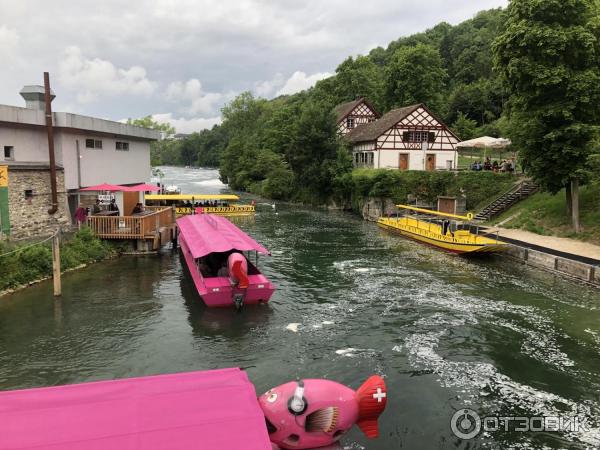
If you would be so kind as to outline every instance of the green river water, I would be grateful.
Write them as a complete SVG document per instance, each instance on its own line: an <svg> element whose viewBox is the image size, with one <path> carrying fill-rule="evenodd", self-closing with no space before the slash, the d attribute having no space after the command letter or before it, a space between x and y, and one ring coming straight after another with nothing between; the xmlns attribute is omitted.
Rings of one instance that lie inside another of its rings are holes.
<svg viewBox="0 0 600 450"><path fill-rule="evenodd" d="M0 299L0 389L4 390L174 372L237 366L245 368L259 393L295 378L329 378L356 388L372 373L384 375L388 389L388 405L380 421L380 438L369 442L356 427L342 441L344 449L600 448L600 291L552 276L503 258L469 259L453 256L387 233L351 215L281 204L275 209L259 200L256 217L237 220L237 224L274 253L259 260L260 269L278 286L269 306L245 308L241 311L205 309L184 271L178 254L167 247L158 256L120 258L63 276L63 297L53 300L51 283L44 283ZM578 430L558 432L481 431L473 440L461 440L453 434L450 425L453 414L465 407L482 416L577 416L582 425ZM214 192L222 188L215 171L165 168L166 182L178 184L186 192Z"/></svg>

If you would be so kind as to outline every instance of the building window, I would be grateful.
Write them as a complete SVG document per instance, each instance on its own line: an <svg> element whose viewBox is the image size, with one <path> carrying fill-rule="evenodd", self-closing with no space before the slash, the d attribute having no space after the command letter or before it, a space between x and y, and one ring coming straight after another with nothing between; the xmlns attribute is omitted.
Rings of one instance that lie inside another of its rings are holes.
<svg viewBox="0 0 600 450"><path fill-rule="evenodd" d="M7 160L13 160L14 158L14 147L12 146L4 146L4 159Z"/></svg>
<svg viewBox="0 0 600 450"><path fill-rule="evenodd" d="M435 140L435 133L426 131L407 131L403 133L403 142L416 143L426 142L433 143Z"/></svg>
<svg viewBox="0 0 600 450"><path fill-rule="evenodd" d="M29 199L28 200L33 198L33 190L29 189L24 191L25 199Z"/></svg>
<svg viewBox="0 0 600 450"><path fill-rule="evenodd" d="M89 148L102 149L102 140L88 139L86 139L86 148Z"/></svg>
<svg viewBox="0 0 600 450"><path fill-rule="evenodd" d="M347 128L351 129L354 128L354 118L350 117L348 117L347 120Z"/></svg>
<svg viewBox="0 0 600 450"><path fill-rule="evenodd" d="M116 144L116 150L124 151L128 151L129 149L129 143L127 142L123 142L117 141Z"/></svg>

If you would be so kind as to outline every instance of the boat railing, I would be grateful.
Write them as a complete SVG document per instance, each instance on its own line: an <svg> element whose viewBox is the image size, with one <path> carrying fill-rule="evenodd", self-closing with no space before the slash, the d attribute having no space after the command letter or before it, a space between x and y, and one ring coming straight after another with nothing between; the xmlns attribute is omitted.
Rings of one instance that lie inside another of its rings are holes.
<svg viewBox="0 0 600 450"><path fill-rule="evenodd" d="M172 207L150 207L146 206L146 214L142 215L126 216L88 216L87 223L90 228L98 237L106 239L143 239L153 235L161 229L174 223L174 216Z"/></svg>

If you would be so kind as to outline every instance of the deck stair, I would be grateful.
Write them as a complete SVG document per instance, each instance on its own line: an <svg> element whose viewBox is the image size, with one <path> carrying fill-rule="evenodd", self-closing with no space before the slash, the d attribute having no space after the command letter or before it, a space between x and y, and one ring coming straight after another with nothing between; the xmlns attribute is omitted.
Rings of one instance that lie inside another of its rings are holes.
<svg viewBox="0 0 600 450"><path fill-rule="evenodd" d="M507 210L516 203L530 196L539 190L539 186L530 180L523 180L516 184L508 191L503 194L485 207L478 213L475 216L475 220L482 221L487 221L499 215Z"/></svg>

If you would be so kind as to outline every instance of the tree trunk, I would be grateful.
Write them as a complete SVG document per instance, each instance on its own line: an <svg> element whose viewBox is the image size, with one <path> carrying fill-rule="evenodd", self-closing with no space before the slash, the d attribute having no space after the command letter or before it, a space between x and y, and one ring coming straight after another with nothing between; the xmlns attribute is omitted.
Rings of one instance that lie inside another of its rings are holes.
<svg viewBox="0 0 600 450"><path fill-rule="evenodd" d="M579 210L579 180L573 179L571 182L571 192L572 216L573 228L576 234L581 231L580 225Z"/></svg>
<svg viewBox="0 0 600 450"><path fill-rule="evenodd" d="M568 217L572 217L572 196L571 181L568 181L565 187L566 192L566 201L567 215Z"/></svg>

